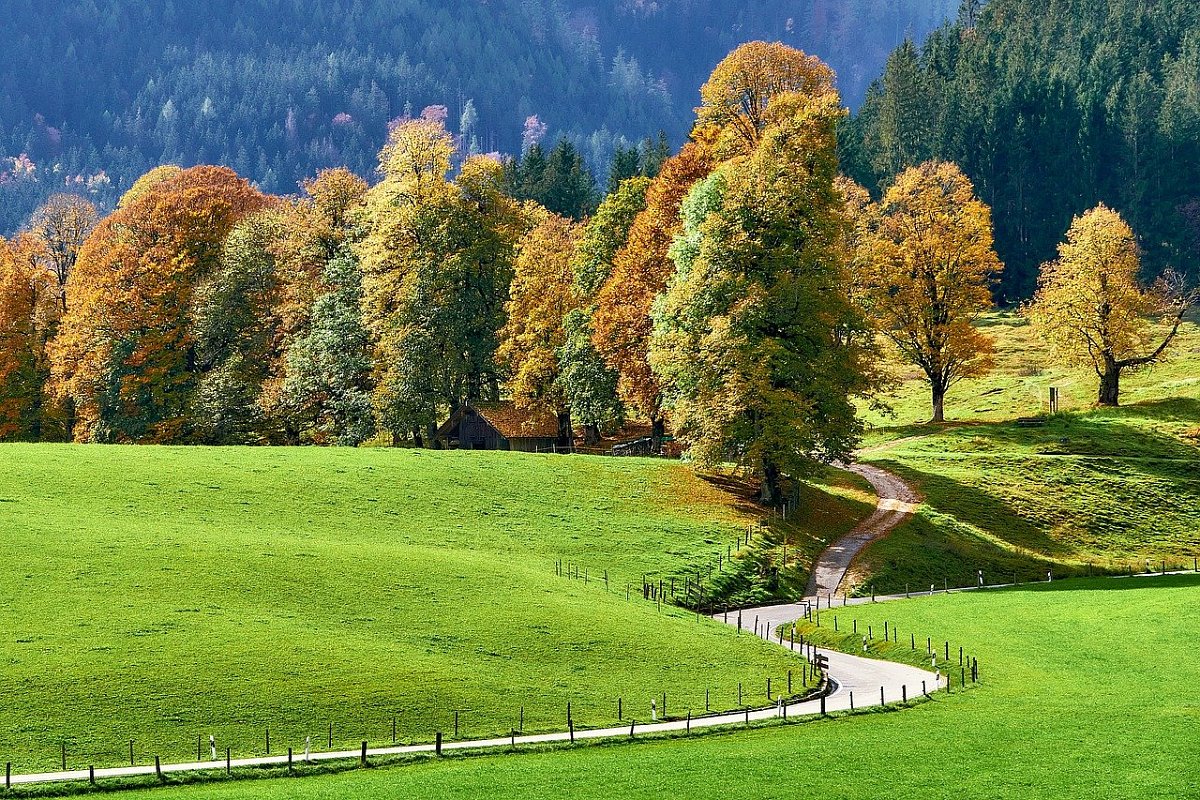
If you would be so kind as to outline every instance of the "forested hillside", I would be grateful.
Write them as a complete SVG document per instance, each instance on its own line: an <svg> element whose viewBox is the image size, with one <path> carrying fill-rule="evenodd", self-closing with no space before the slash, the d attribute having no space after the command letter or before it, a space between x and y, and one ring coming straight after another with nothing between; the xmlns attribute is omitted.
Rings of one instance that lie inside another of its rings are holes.
<svg viewBox="0 0 1200 800"><path fill-rule="evenodd" d="M837 70L846 100L855 104L891 49L907 35L919 37L942 21L957 0L406 0L213 0L201 4L145 0L9 0L0 24L5 50L0 76L0 230L11 234L48 194L68 187L108 207L141 174L160 163L228 165L272 193L294 192L298 181L324 167L343 166L369 177L391 120L419 114L427 106L445 106L449 128L462 138L462 151L516 153L542 126L525 127L528 117L538 116L550 140L566 134L580 147L594 172L604 171L615 145L665 132L677 146L687 133L699 83L721 57L740 42L756 38L777 39L819 54Z"/></svg>
<svg viewBox="0 0 1200 800"><path fill-rule="evenodd" d="M1200 258L1200 6L1189 0L993 0L985 5L967 0L957 22L934 33L921 48L906 43L892 54L883 77L871 88L858 116L843 131L843 167L874 192L905 167L933 158L957 162L995 213L997 251L1006 265L1001 294L1010 301L1030 296L1040 263L1050 260L1074 216L1102 201L1120 211L1138 233L1151 273L1169 265L1195 274Z"/></svg>

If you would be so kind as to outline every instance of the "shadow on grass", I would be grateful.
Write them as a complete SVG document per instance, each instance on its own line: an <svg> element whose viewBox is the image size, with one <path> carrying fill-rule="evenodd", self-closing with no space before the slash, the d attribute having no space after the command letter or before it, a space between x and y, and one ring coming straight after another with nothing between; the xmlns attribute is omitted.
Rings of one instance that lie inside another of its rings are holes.
<svg viewBox="0 0 1200 800"><path fill-rule="evenodd" d="M881 461L876 463L896 473L916 485L932 508L989 533L1017 548L1021 548L1046 559L1066 558L1074 554L1072 548L1048 535L1043 528L1022 516L998 496L940 474L919 470L907 464L897 462Z"/></svg>

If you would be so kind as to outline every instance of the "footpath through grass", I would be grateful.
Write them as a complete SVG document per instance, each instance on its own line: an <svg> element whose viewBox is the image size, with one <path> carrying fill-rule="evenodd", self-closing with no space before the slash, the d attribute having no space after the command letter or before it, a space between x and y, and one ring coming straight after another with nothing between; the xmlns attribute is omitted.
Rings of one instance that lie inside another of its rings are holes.
<svg viewBox="0 0 1200 800"><path fill-rule="evenodd" d="M1051 356L1018 317L995 314L983 328L998 343L997 366L993 375L962 384L948 401L949 424L943 427L907 424L928 415L924 386L910 375L894 397L895 417L872 416L876 425L863 458L905 476L925 496L926 504L915 519L866 551L848 578L862 593L896 591L936 584L969 585L981 569L989 582L1044 577L1048 569L1060 576L1161 564L1190 565L1200 550L1200 328L1190 323L1168 363L1128 375L1121 409L1093 409L1094 375L1047 368ZM1034 427L1017 421L1044 412L1049 386L1061 387L1063 412Z"/></svg>
<svg viewBox="0 0 1200 800"><path fill-rule="evenodd" d="M840 718L830 721L661 742L449 760L321 777L187 787L171 793L186 800L226 800L240 797L373 800L396 797L464 800L499 797L549 798L777 798L893 797L938 800L949 797L1088 799L1093 798L1183 798L1195 796L1199 754L1195 734L1200 721L1200 661L1194 657L1195 631L1186 623L1200 612L1200 575L1169 578L1082 580L1008 590L946 595L837 611L842 627L857 617L860 627L898 626L905 651L910 633L951 643L954 664L960 643L979 659L982 685L903 710ZM830 617L823 613L821 632L831 632Z"/></svg>
<svg viewBox="0 0 1200 800"><path fill-rule="evenodd" d="M505 734L523 720L526 732L564 728L568 701L579 727L616 723L620 697L624 716L648 717L650 702L666 693L670 716L704 709L707 690L713 710L736 707L739 682L748 703L764 702L767 676L778 682L800 663L778 649L681 610L640 599L641 579L707 570L749 519L730 496L667 462L483 453L294 449L182 449L142 447L5 446L0 451L0 756L22 773L58 769L64 744L69 768L128 764L131 739L137 763L195 759L198 737L244 756L265 754L268 727L275 753L312 746L344 748L391 743L393 719L399 741L431 741L437 730L463 738ZM556 560L580 565L580 581L555 576Z"/></svg>

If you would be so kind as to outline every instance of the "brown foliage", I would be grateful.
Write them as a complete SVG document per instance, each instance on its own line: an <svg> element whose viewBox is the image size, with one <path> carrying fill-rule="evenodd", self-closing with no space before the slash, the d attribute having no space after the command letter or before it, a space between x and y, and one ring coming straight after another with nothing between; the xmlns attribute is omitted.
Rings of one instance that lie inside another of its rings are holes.
<svg viewBox="0 0 1200 800"><path fill-rule="evenodd" d="M655 297L663 291L675 267L669 256L670 244L682 228L679 214L682 201L695 182L707 176L715 165L710 141L688 143L680 153L665 162L660 174L647 190L646 207L635 219L628 240L615 257L612 273L597 294L593 318L594 344L609 366L619 374L619 392L626 403L651 419L660 418L660 388L647 359L653 325L650 314Z"/></svg>
<svg viewBox="0 0 1200 800"><path fill-rule="evenodd" d="M139 181L115 213L100 223L85 243L67 287L68 310L52 348L52 373L56 394L74 399L78 410L76 440L133 441L175 441L185 437L185 407L195 376L190 314L194 289L215 269L225 237L239 219L266 206L269 200L228 168L198 167L182 171L158 170L154 180Z"/></svg>

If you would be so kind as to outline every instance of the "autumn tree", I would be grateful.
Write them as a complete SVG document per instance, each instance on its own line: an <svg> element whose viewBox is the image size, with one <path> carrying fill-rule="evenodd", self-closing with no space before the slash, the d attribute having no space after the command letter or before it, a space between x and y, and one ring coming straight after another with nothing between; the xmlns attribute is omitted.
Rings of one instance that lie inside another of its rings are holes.
<svg viewBox="0 0 1200 800"><path fill-rule="evenodd" d="M661 438L665 430L659 383L649 364L649 343L653 325L650 314L655 297L664 290L674 267L668 255L672 240L681 228L679 213L681 202L693 184L707 175L714 165L709 142L688 143L680 153L665 162L660 173L646 191L646 208L635 217L625 244L614 256L611 272L596 294L592 318L594 346L610 369L617 373L619 392L623 402L652 423L654 438Z"/></svg>
<svg viewBox="0 0 1200 800"><path fill-rule="evenodd" d="M1107 406L1119 405L1121 375L1125 371L1154 364L1164 358L1179 331L1186 312L1200 299L1200 291L1188 288L1181 276L1169 271L1148 292L1139 284L1140 254L1133 231L1117 212L1102 205L1074 219L1055 261L1043 265L1035 297L1026 310L1035 327L1060 357L1076 365L1091 367L1100 379L1098 403Z"/></svg>
<svg viewBox="0 0 1200 800"><path fill-rule="evenodd" d="M326 338L311 338L315 313L324 293L333 294L326 305L343 296L344 269L336 269L338 286L325 282L330 262L345 250L358 225L358 215L367 187L364 181L343 169L332 169L303 184L304 197L276 204L239 222L225 242L219 267L200 287L195 303L198 366L202 374L193 409L199 437L209 443L295 443L337 440L319 394L305 396L296 391L297 381L289 384L290 352L302 339L310 349ZM302 362L310 369L330 363L310 352ZM302 383L309 385L320 377L306 373Z"/></svg>
<svg viewBox="0 0 1200 800"><path fill-rule="evenodd" d="M573 259L574 280L577 289L586 297L592 297L608 279L612 271L615 256L628 240L630 230L636 218L646 208L646 195L651 179L642 177L634 177L623 181L604 200L583 228Z"/></svg>
<svg viewBox="0 0 1200 800"><path fill-rule="evenodd" d="M308 329L288 350L283 392L286 405L301 411L301 417L313 420L311 429L305 433L311 441L354 447L375 435L374 413L371 401L371 378L370 341L361 317L362 271L356 256L347 248L327 261L321 279L326 289L315 301Z"/></svg>
<svg viewBox="0 0 1200 800"><path fill-rule="evenodd" d="M56 276L41 264L39 243L29 242L27 233L11 245L0 237L0 440L25 440L36 441L46 438L48 423L44 402L44 386L48 373L46 346L58 314L58 296Z"/></svg>
<svg viewBox="0 0 1200 800"><path fill-rule="evenodd" d="M568 401L573 423L581 427L585 444L596 444L604 433L617 430L624 422L625 410L618 393L618 375L605 362L593 343L593 331L587 310L581 308L570 311L563 320L564 341L558 352L561 385Z"/></svg>
<svg viewBox="0 0 1200 800"><path fill-rule="evenodd" d="M835 94L779 93L766 110L770 119L752 152L727 162L693 188L683 206L684 229L670 251L677 268L666 291L655 305L651 363L662 384L673 428L699 464L737 463L761 478L761 500L771 505L781 501L783 476L810 476L820 464L849 457L862 431L852 399L870 390L866 374L869 352L858 346L867 323L842 288L849 279L845 242L848 232L843 196L837 188L836 126L844 113Z"/></svg>
<svg viewBox="0 0 1200 800"><path fill-rule="evenodd" d="M448 179L454 148L452 137L435 121L417 120L395 127L380 157L383 180L367 193L365 237L357 249L363 265L363 316L372 340L375 369L374 403L380 422L396 439L409 435L418 443L431 436L441 414L469 400L499 399L500 372L495 357L512 275L514 246L528 227L520 206L504 193L504 166L489 157L467 158L455 182Z"/></svg>
<svg viewBox="0 0 1200 800"><path fill-rule="evenodd" d="M599 440L603 432L612 430L623 421L624 408L617 391L618 375L604 360L594 343L592 317L596 307L594 296L608 280L613 270L615 258L628 241L631 227L646 206L646 195L651 179L644 177L633 177L623 181L605 199L583 228L572 259L574 286L582 301L581 307L570 312L564 320L564 341L559 351L562 384L567 396L573 418L583 429L585 441L591 445Z"/></svg>
<svg viewBox="0 0 1200 800"><path fill-rule="evenodd" d="M798 93L814 97L833 94L834 72L819 59L783 44L754 41L740 46L719 63L701 90L702 106L697 110L699 126L710 126L720 131L719 150L724 157L747 152L756 147L770 120L770 106L775 97L789 93Z"/></svg>
<svg viewBox="0 0 1200 800"><path fill-rule="evenodd" d="M991 366L992 342L974 324L978 316L992 307L991 286L1002 267L994 251L990 209L975 197L972 184L953 163L929 162L903 172L871 211L856 262L856 274L870 318L903 359L921 369L932 388L932 422L943 422L946 391L959 380L982 374Z"/></svg>
<svg viewBox="0 0 1200 800"><path fill-rule="evenodd" d="M280 356L281 336L280 308L283 304L284 278L279 264L280 244L285 237L292 215L287 207L281 206L253 213L237 223L226 238L217 266L195 291L193 319L197 370L200 374L190 411L197 441L210 444L298 443L298 434L276 438L271 435L268 411L263 408L262 393Z"/></svg>
<svg viewBox="0 0 1200 800"><path fill-rule="evenodd" d="M575 291L572 263L579 228L568 219L538 208L531 215L533 226L518 243L509 301L506 305L507 322L501 332L497 359L508 375L506 386L511 397L520 407L545 409L558 416L560 444L569 444L573 439L571 406L562 382L559 355L565 343L564 318L580 306L580 295Z"/></svg>
<svg viewBox="0 0 1200 800"><path fill-rule="evenodd" d="M182 441L191 434L188 411L197 376L195 343L191 314L195 288L216 269L226 235L240 219L267 205L267 198L230 170L215 166L168 172L123 201L117 212L101 222L85 242L67 286L69 305L52 348L52 374L56 395L73 399L79 412L74 437L82 441Z"/></svg>
<svg viewBox="0 0 1200 800"><path fill-rule="evenodd" d="M59 194L53 196L33 214L29 224L29 231L41 245L47 266L56 278L59 303L62 313L67 310L66 284L77 260L81 248L98 221L98 214L94 205L85 198L69 194Z"/></svg>

